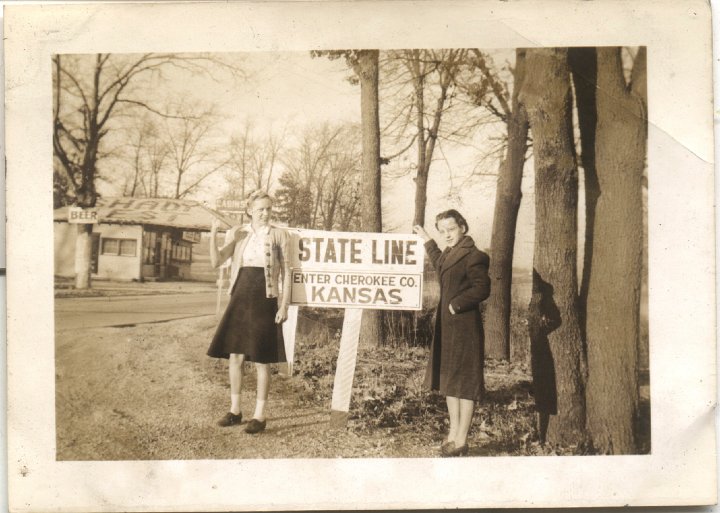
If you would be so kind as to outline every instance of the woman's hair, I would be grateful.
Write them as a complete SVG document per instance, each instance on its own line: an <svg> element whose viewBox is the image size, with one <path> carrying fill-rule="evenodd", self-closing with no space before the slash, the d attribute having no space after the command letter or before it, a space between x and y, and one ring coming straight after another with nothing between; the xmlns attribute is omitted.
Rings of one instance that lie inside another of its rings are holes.
<svg viewBox="0 0 720 513"><path fill-rule="evenodd" d="M263 189L259 189L252 192L246 196L246 204L248 209L250 209L253 202L258 200L267 199L274 203L274 199Z"/></svg>
<svg viewBox="0 0 720 513"><path fill-rule="evenodd" d="M454 219L459 226L463 229L466 234L469 230L468 224L466 220L456 209L451 209L441 212L436 215L435 226L438 230L438 222L443 219Z"/></svg>

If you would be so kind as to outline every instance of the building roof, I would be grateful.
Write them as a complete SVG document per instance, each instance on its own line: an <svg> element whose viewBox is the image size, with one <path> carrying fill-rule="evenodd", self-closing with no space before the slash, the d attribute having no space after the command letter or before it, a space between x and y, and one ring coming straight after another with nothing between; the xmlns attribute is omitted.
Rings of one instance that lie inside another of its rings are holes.
<svg viewBox="0 0 720 513"><path fill-rule="evenodd" d="M96 207L98 214L98 223L154 225L178 228L188 230L209 231L213 217L221 220L220 228L225 229L237 224L235 220L196 201L164 198L101 197L97 199ZM53 221L68 221L68 207L61 207L54 210Z"/></svg>

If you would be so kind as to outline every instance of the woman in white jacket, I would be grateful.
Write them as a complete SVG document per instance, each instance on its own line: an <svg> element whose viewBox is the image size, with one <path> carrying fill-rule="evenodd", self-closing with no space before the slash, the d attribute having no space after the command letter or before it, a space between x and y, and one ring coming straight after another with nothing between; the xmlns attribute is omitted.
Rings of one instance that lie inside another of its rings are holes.
<svg viewBox="0 0 720 513"><path fill-rule="evenodd" d="M284 229L271 225L272 198L263 191L256 191L247 197L247 212L251 219L250 226L236 227L231 232L230 242L220 249L216 246L217 221L211 226L210 255L211 264L216 268L228 259L232 258L230 288L231 298L207 352L208 356L229 359L229 369L231 401L230 411L217 422L222 427L237 425L242 422L240 398L242 383L242 365L245 360L254 362L257 370L257 393L255 413L244 430L252 434L262 432L266 428L265 409L270 383L270 372L269 363L286 362L281 324L286 320L290 295L288 235ZM284 288L281 295L278 287L281 280Z"/></svg>

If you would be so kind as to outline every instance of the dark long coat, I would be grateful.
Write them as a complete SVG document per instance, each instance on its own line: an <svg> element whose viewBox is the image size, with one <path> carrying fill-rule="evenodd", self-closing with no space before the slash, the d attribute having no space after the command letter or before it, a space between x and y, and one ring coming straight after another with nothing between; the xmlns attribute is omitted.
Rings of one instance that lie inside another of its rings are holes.
<svg viewBox="0 0 720 513"><path fill-rule="evenodd" d="M484 392L484 336L479 304L489 296L490 282L488 274L489 256L475 247L473 239L467 235L455 246L441 251L433 240L425 244L426 252L437 272L440 284L440 296L435 323L435 328L424 385L433 390L437 390L443 395L473 400L481 400ZM455 314L449 311L451 304Z"/></svg>

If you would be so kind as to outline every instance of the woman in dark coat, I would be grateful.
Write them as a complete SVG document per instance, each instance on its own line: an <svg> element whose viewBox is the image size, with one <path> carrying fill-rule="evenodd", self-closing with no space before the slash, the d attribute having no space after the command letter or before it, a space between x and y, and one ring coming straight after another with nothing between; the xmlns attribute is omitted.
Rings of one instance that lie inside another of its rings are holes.
<svg viewBox="0 0 720 513"><path fill-rule="evenodd" d="M416 226L413 230L426 241L425 249L438 275L440 283L440 300L438 305L435 328L425 380L426 386L446 396L450 423L448 438L441 448L443 456L462 456L468 453L467 437L476 401L482 398L484 391L484 337L479 304L489 296L490 284L488 274L489 256L476 247L472 238L467 235L468 225L463 216L455 210L449 210L436 215L436 228L447 244L443 252L422 227Z"/></svg>

